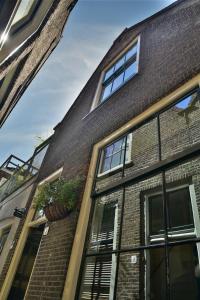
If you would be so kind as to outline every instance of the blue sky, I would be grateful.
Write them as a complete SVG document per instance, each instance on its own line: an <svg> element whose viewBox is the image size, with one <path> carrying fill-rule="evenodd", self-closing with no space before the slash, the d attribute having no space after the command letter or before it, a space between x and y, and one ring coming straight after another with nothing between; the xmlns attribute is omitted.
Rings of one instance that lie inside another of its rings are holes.
<svg viewBox="0 0 200 300"><path fill-rule="evenodd" d="M10 154L13 154L27 160L32 154L39 141L37 137L41 137L45 139L53 133L53 128L64 116L111 45L114 39L122 32L125 27L131 26L156 12L175 1L173 0L85 0L79 0L68 20L67 25L64 31L64 35L59 45L42 68L25 93L1 129L0 134L0 163L3 163Z"/></svg>

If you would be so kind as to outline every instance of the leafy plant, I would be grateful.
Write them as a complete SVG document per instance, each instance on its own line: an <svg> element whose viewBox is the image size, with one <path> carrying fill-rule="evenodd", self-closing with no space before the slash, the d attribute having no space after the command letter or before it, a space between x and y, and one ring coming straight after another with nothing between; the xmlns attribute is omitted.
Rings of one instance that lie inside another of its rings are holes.
<svg viewBox="0 0 200 300"><path fill-rule="evenodd" d="M46 206L50 204L55 202L63 204L69 211L74 209L76 205L78 199L78 195L80 191L80 185L82 181L81 177L77 177L74 179L66 181L65 179L61 177L55 181L51 182L47 182L40 186L39 187L35 197L34 200L35 205L37 210L41 210L42 209Z"/></svg>

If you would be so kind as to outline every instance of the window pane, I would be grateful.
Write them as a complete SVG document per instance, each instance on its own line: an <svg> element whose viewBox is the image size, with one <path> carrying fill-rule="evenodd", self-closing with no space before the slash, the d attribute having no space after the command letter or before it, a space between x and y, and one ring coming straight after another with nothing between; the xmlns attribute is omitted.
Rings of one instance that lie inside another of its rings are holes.
<svg viewBox="0 0 200 300"><path fill-rule="evenodd" d="M122 148L122 144L123 146L124 139L122 139L118 140L118 141L114 143L114 153L115 153L121 150Z"/></svg>
<svg viewBox="0 0 200 300"><path fill-rule="evenodd" d="M112 91L115 91L123 82L124 73L121 73L119 76L114 79L113 84Z"/></svg>
<svg viewBox="0 0 200 300"><path fill-rule="evenodd" d="M89 235L88 246L87 248L90 253L115 250L118 244L118 232L120 224L120 216L122 197L122 190L117 191L109 194L105 196L99 197L95 200L95 204L92 221L91 227Z"/></svg>
<svg viewBox="0 0 200 300"><path fill-rule="evenodd" d="M188 107L190 104L192 100L192 96L188 96L190 97L187 97L183 100L175 105L176 107L180 109L184 109L188 108Z"/></svg>
<svg viewBox="0 0 200 300"><path fill-rule="evenodd" d="M114 66L112 66L105 74L104 81L105 81L113 74L114 70Z"/></svg>
<svg viewBox="0 0 200 300"><path fill-rule="evenodd" d="M132 76L136 74L137 72L137 63L136 62L132 63L125 71L125 75L124 80L125 81L131 77Z"/></svg>
<svg viewBox="0 0 200 300"><path fill-rule="evenodd" d="M198 93L194 92L191 96L184 98L178 103L164 112L160 116L161 140L162 159L164 159L188 148L195 144L200 142L200 132L199 128L200 122L200 98Z"/></svg>
<svg viewBox="0 0 200 300"><path fill-rule="evenodd" d="M119 268L117 286L117 295L116 299L119 300L143 300L145 299L144 295L145 287L145 261L144 252L142 251L140 252L133 252L121 253L120 255L119 264Z"/></svg>
<svg viewBox="0 0 200 300"><path fill-rule="evenodd" d="M147 299L158 300L165 300L166 298L166 278L165 273L166 275L165 268L165 252L164 248L159 248L157 249L149 250L146 252L147 266L147 273L146 278L147 282L146 284L147 288L146 291L147 295ZM179 299L175 299L173 300L177 300Z"/></svg>
<svg viewBox="0 0 200 300"><path fill-rule="evenodd" d="M111 93L112 83L109 84L109 85L105 87L102 95L101 102L103 102Z"/></svg>
<svg viewBox="0 0 200 300"><path fill-rule="evenodd" d="M109 170L110 170L111 166L111 161L112 157L107 157L109 158L105 158L102 164L102 166L101 173L105 172Z"/></svg>
<svg viewBox="0 0 200 300"><path fill-rule="evenodd" d="M126 54L126 61L137 53L137 44L133 46Z"/></svg>
<svg viewBox="0 0 200 300"><path fill-rule="evenodd" d="M112 158L111 169L120 165L121 161L121 151L117 153L112 156Z"/></svg>
<svg viewBox="0 0 200 300"><path fill-rule="evenodd" d="M112 155L113 153L114 148L114 144L109 145L108 147L106 147L104 151L105 155L106 158Z"/></svg>
<svg viewBox="0 0 200 300"><path fill-rule="evenodd" d="M174 233L172 232L173 239L178 238L186 239L187 235L182 234L184 233L188 233L188 238L193 237L195 233L199 237L199 232L200 224L199 226L200 198L200 156L198 156L181 163L177 164L174 168L168 169L165 173L165 177L166 185L169 191L168 196L169 218L169 225L172 227L169 229L173 231L181 229L184 232L180 232L181 236L177 236L173 237ZM180 187L180 189L177 188ZM195 228L195 230L192 229Z"/></svg>
<svg viewBox="0 0 200 300"><path fill-rule="evenodd" d="M119 59L115 65L115 71L119 69L124 63L125 61L125 56L124 56L120 59Z"/></svg>
<svg viewBox="0 0 200 300"><path fill-rule="evenodd" d="M159 161L158 135L157 120L155 119L143 125L136 129L132 132L132 141L129 154L132 154L129 156L132 162L133 163L131 167L127 168L125 171L125 175L127 176L131 174L137 173L138 171L143 170Z"/></svg>
<svg viewBox="0 0 200 300"><path fill-rule="evenodd" d="M114 289L115 276L116 268L116 254L111 254L113 255L91 257L87 258L86 261L83 276L80 294L79 299L84 300L94 300L98 299L99 300L109 300L113 299Z"/></svg>
<svg viewBox="0 0 200 300"><path fill-rule="evenodd" d="M161 191L162 189L162 177L160 174L155 176L151 177L145 180L142 180L137 183L127 186L125 192L125 196L124 211L123 220L122 233L121 248L136 247L150 244L149 233L149 221L148 200L149 196L154 192L158 190ZM156 220L152 220L154 221L153 225L158 228L160 224L162 224L162 216L157 216L155 211ZM164 239L161 241L164 242Z"/></svg>
<svg viewBox="0 0 200 300"><path fill-rule="evenodd" d="M196 300L200 299L200 275L199 260L196 245L188 244L189 245L178 246L169 248L169 255L170 277L170 284L171 300Z"/></svg>
<svg viewBox="0 0 200 300"><path fill-rule="evenodd" d="M174 191L169 192L168 195L169 216L169 223L170 221L169 228L172 230L178 230L190 228L193 228L194 226L192 211L190 196L188 187Z"/></svg>
<svg viewBox="0 0 200 300"><path fill-rule="evenodd" d="M163 207L163 201L162 194L159 195L151 196L150 196L147 201L148 201L149 211L149 234L151 235L155 235L163 233L164 229Z"/></svg>
<svg viewBox="0 0 200 300"><path fill-rule="evenodd" d="M116 232L117 228L115 228L115 218L117 218L117 208L118 210L117 202L116 200L112 201L108 199L101 198L101 199L96 200L95 210L94 212L92 226L90 235L89 246L89 251L96 252L100 252L106 250L106 251L113 250L113 242L115 245L116 236Z"/></svg>

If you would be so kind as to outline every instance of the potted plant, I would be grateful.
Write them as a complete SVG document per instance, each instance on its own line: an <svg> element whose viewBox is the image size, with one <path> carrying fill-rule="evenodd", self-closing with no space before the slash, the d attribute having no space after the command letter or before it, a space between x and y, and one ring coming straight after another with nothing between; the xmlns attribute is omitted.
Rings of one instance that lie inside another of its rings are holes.
<svg viewBox="0 0 200 300"><path fill-rule="evenodd" d="M53 182L47 182L39 187L34 200L35 205L37 210L43 210L45 215L50 222L55 221L63 218L67 216L76 206L78 200L78 196L80 191L81 178L76 178L68 181L61 177Z"/></svg>

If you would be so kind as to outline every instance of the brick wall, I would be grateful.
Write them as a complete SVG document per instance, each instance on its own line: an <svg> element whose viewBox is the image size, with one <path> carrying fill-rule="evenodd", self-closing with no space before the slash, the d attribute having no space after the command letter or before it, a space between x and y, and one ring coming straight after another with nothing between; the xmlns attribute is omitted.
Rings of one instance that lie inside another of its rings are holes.
<svg viewBox="0 0 200 300"><path fill-rule="evenodd" d="M25 299L31 300L38 299L45 299L52 300L61 299L62 294L71 250L75 230L77 217L75 212L68 217L62 220L51 223L48 224L49 228L48 235L44 236L43 234L39 249L39 251L35 263Z"/></svg>

